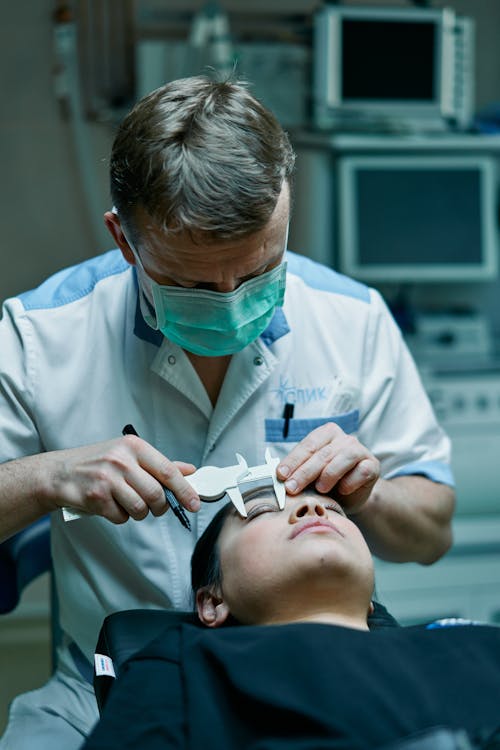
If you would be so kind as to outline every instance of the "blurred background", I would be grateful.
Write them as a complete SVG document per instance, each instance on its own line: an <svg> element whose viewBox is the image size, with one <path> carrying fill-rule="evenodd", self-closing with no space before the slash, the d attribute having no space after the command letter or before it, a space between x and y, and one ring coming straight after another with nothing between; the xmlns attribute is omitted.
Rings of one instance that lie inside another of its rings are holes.
<svg viewBox="0 0 500 750"><path fill-rule="evenodd" d="M110 206L107 171L109 151L117 124L137 99L168 80L212 69L223 75L235 69L284 124L297 151L297 169L289 248L369 283L382 291L412 350L436 412L452 438L458 497L454 548L431 568L378 564L378 594L396 616L408 623L444 616L460 616L500 623L500 497L496 467L500 454L500 283L498 271L500 124L500 3L496 0L322 2L302 0L225 0L218 3L189 0L21 0L3 4L0 37L2 107L0 117L1 201L0 300L35 286L51 273L113 247L101 217ZM4 726L8 703L14 694L41 684L50 672L50 637L47 578L33 583L16 612L0 618L0 733Z"/></svg>

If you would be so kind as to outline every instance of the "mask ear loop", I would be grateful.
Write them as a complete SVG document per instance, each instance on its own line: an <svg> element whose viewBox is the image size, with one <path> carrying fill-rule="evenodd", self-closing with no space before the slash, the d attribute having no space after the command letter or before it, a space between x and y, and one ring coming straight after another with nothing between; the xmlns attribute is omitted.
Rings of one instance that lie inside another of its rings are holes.
<svg viewBox="0 0 500 750"><path fill-rule="evenodd" d="M146 290L143 285L140 284L138 279L139 302L142 315L147 324L154 330L158 330L157 317L152 286L153 280L151 280L144 267L141 259L134 245L130 240L122 228L123 235L135 259L137 265L140 269L143 275L150 282L150 289ZM113 205L111 212L119 217L117 209Z"/></svg>

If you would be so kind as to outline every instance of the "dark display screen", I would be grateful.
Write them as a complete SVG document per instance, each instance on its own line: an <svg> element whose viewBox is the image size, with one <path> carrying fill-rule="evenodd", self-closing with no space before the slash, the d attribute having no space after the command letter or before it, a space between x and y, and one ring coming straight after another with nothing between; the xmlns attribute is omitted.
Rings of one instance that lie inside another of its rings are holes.
<svg viewBox="0 0 500 750"><path fill-rule="evenodd" d="M481 174L478 169L470 168L442 169L366 169L360 168L355 177L355 212L358 241L358 265L362 267L366 265L392 268L409 266L431 267L437 265L479 265L483 260L483 237L481 217Z"/></svg>
<svg viewBox="0 0 500 750"><path fill-rule="evenodd" d="M342 24L342 94L343 100L422 101L433 101L435 96L436 28L435 23L427 21L415 22L343 19Z"/></svg>

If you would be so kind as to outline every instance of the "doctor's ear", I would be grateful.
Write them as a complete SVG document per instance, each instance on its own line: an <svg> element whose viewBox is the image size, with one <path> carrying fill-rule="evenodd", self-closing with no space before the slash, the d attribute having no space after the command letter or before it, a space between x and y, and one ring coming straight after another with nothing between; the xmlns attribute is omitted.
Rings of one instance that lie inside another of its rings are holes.
<svg viewBox="0 0 500 750"><path fill-rule="evenodd" d="M122 229L119 217L114 211L107 211L104 215L104 223L123 255L128 264L135 265L136 262L135 257L127 241Z"/></svg>
<svg viewBox="0 0 500 750"><path fill-rule="evenodd" d="M216 628L224 624L229 615L229 609L227 605L223 600L220 595L216 593L209 587L203 587L196 592L196 604L199 620L208 627Z"/></svg>

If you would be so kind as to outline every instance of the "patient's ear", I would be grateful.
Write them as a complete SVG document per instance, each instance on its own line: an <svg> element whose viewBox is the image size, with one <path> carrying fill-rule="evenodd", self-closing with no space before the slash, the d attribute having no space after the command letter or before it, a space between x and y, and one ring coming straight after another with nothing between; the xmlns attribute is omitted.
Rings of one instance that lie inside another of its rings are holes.
<svg viewBox="0 0 500 750"><path fill-rule="evenodd" d="M370 601L370 604L368 610L368 616L373 615L375 607L374 609L374 606L373 601Z"/></svg>
<svg viewBox="0 0 500 750"><path fill-rule="evenodd" d="M198 616L202 623L209 627L215 628L223 625L230 613L227 605L220 596L207 586L198 590L196 594L196 603Z"/></svg>

